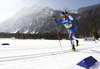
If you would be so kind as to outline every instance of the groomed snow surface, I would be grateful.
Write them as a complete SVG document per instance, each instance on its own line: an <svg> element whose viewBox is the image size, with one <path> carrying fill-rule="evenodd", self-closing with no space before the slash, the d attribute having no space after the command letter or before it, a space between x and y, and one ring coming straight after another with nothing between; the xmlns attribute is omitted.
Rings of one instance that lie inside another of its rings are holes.
<svg viewBox="0 0 100 69"><path fill-rule="evenodd" d="M70 41L68 40L60 40L62 48L65 51L61 51L61 46L60 48L59 40L43 40L45 39L38 40L40 39L35 40L31 40L25 39L26 40L16 39L0 39L0 69L86 69L86 68L79 66L76 64L85 58L89 57L90 56L94 57L98 62L89 69L100 69L100 41L95 42L93 41L84 41L84 39L79 39L79 43L81 44L83 43L85 44L76 48L77 51L75 52L65 52L67 53L63 52L66 51L70 49L71 47ZM8 43L11 45L1 45L4 43Z"/></svg>

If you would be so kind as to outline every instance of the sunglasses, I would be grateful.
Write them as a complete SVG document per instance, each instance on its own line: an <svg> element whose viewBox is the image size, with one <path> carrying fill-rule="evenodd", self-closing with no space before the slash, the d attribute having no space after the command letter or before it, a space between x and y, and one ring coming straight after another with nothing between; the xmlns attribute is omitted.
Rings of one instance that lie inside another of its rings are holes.
<svg viewBox="0 0 100 69"><path fill-rule="evenodd" d="M65 15L61 14L60 17L61 15L61 17Z"/></svg>

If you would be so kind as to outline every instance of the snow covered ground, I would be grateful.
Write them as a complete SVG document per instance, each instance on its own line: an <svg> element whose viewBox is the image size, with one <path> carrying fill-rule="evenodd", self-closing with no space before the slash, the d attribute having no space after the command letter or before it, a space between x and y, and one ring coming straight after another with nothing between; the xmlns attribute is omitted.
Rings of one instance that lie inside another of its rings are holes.
<svg viewBox="0 0 100 69"><path fill-rule="evenodd" d="M90 68L91 69L100 69L100 41L96 41L98 42L96 43L93 41L84 41L83 39L79 39L81 45L83 43L85 44L76 48L78 50L75 52L70 52L66 53L58 54L53 55L52 53L56 53L60 51L61 53L61 50L60 45L58 40L43 40L45 39L39 40L40 39L35 40L31 40L25 39L27 40L9 39L0 39L0 69L86 69L84 68L79 66L76 64L82 60L87 57L92 56L99 61L96 64ZM63 50L69 50L71 48L70 41L68 40L61 40L61 43ZM11 45L2 45L2 43L8 43Z"/></svg>

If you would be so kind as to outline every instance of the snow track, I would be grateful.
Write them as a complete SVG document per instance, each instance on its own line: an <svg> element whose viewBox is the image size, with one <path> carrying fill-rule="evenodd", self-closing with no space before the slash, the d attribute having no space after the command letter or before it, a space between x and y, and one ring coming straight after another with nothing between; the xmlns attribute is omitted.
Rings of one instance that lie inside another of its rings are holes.
<svg viewBox="0 0 100 69"><path fill-rule="evenodd" d="M77 65L76 64L83 59L87 57L92 56L98 61L95 65L90 68L93 69L100 69L100 41L96 41L98 42L96 43L92 41L89 41L87 42L82 39L79 39L79 43L81 44L83 43L85 44L76 48L76 52L72 52L68 51L71 47L70 42L69 40L61 40L63 50L62 52L59 44L59 41L57 40L20 40L14 39L16 40L6 39L1 39L0 43L2 44L3 43L7 43L11 44L9 46L5 46L1 45L0 48L0 69L84 69L84 68Z"/></svg>
<svg viewBox="0 0 100 69"><path fill-rule="evenodd" d="M4 57L0 57L0 62L5 62L10 61L21 60L33 58L43 57L48 56L60 54L63 54L68 52L70 51L57 51L55 52L50 52L46 53L34 54L23 55L15 56Z"/></svg>

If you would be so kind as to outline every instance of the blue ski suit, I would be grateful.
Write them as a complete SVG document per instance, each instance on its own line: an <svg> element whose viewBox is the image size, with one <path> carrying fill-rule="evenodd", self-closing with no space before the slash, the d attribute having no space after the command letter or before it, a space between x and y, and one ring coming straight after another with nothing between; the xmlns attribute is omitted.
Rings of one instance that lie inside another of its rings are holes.
<svg viewBox="0 0 100 69"><path fill-rule="evenodd" d="M72 40L76 40L76 37L74 35L75 29L72 25L71 21L74 19L69 15L68 17L65 17L65 19L61 18L58 22L55 18L55 21L57 25L62 22L62 23L65 27L67 29L69 36L70 41L71 40L71 44L73 44L73 41Z"/></svg>

